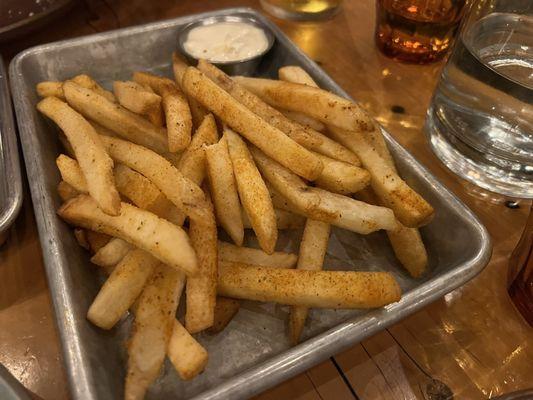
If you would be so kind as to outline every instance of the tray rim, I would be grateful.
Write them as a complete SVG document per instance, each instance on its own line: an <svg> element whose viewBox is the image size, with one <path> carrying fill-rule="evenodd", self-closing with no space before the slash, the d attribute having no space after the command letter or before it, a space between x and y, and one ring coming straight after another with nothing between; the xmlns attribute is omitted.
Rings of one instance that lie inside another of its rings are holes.
<svg viewBox="0 0 533 400"><path fill-rule="evenodd" d="M189 398L193 400L238 399L255 395L312 367L330 356L343 350L413 313L467 282L477 275L487 264L491 257L492 247L490 235L474 213L439 181L433 174L423 166L387 132L382 129L389 146L393 147L397 153L408 155L411 167L439 188L439 195L447 202L459 207L471 221L471 225L479 234L482 244L473 258L438 277L425 283L417 289L417 294L412 291L404 295L399 302L369 312L363 316L352 318L296 346L244 371L216 386ZM235 7L188 15L155 22L58 41L32 47L21 52L12 60L9 71L13 93L22 80L19 66L25 57L60 46L76 46L133 33L141 33L147 30L155 30L185 23L187 19L201 18L213 15L240 13L250 13L271 29L276 38L300 57L316 72L320 72L336 92L343 96L352 99L335 81L288 38L277 26L256 10L248 7ZM84 370L77 365L79 353L77 346L69 345L66 340L68 333L59 314L64 310L67 301L58 291L62 285L52 280L55 262L59 257L49 246L43 246L43 254L49 283L54 292L53 303L64 356L67 366L67 374L71 391L75 398L83 399L91 392L89 387L85 388L79 387L80 380L78 374L84 375ZM46 221L42 213L36 215L41 243L44 239ZM43 204L36 201L40 194L38 184L30 184L33 201L42 208ZM24 106L20 96L14 96L15 109L18 117L19 113L23 112ZM21 132L33 128L22 125ZM426 295L421 301L416 298ZM452 282L447 286L442 283Z"/></svg>

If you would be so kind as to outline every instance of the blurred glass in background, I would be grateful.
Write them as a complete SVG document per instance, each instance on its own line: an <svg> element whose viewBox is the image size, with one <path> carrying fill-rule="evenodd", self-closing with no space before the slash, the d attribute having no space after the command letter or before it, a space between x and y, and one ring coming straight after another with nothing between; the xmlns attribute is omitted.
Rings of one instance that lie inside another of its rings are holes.
<svg viewBox="0 0 533 400"><path fill-rule="evenodd" d="M464 11L466 0L376 0L376 25L375 38L378 48L386 55L400 61L422 64L433 62L441 59L452 45L454 36Z"/></svg>
<svg viewBox="0 0 533 400"><path fill-rule="evenodd" d="M516 198L533 198L533 0L479 0L473 4L471 11L462 26L456 45L443 71L428 112L426 129L432 149L448 168L460 176L485 189Z"/></svg>
<svg viewBox="0 0 533 400"><path fill-rule="evenodd" d="M305 20L318 20L331 17L339 11L342 0L260 0L262 7L271 14L279 18L304 21Z"/></svg>

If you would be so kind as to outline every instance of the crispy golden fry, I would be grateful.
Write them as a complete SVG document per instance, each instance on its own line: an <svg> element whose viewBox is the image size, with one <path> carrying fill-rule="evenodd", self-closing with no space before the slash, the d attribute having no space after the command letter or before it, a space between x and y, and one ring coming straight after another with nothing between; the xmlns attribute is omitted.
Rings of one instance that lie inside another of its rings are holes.
<svg viewBox="0 0 533 400"><path fill-rule="evenodd" d="M148 91L144 86L135 82L127 81L115 81L113 84L113 90L120 105L135 113L146 116L152 124L158 127L162 127L164 123L164 116L161 104L161 97L152 91Z"/></svg>
<svg viewBox="0 0 533 400"><path fill-rule="evenodd" d="M182 83L183 77L186 71L189 66L185 59L179 54L175 52L173 52L172 56L173 68L173 72L175 80L177 84L181 89L182 87Z"/></svg>
<svg viewBox="0 0 533 400"><path fill-rule="evenodd" d="M219 241L218 246L218 257L220 261L233 262L279 268L291 268L295 266L298 258L295 254L280 252L275 252L270 255L259 249L247 247L241 247L228 243Z"/></svg>
<svg viewBox="0 0 533 400"><path fill-rule="evenodd" d="M330 132L336 140L344 144L358 155L362 162L364 167L371 174L371 185L373 189L385 206L391 208L399 221L403 224L409 227L418 227L427 224L432 218L434 211L432 207L416 192L411 188L399 177L394 168L391 168L372 146L366 141L361 133L357 132L350 132L331 127Z"/></svg>
<svg viewBox="0 0 533 400"><path fill-rule="evenodd" d="M256 96L235 82L220 69L205 60L200 60L198 64L198 69L204 73L205 75L247 108L256 114L268 123L283 132L295 141L303 146L313 148L320 144L321 140L318 136L312 136L307 132L305 128L293 122L285 117L282 113L271 107Z"/></svg>
<svg viewBox="0 0 533 400"><path fill-rule="evenodd" d="M195 218L191 217L190 221L189 236L198 258L199 272L197 276L192 278L187 278L186 289L186 303L185 326L190 333L196 333L211 327L214 321L214 311L216 300L216 285L218 268L217 245L217 229L213 206L208 198L209 211L201 218Z"/></svg>
<svg viewBox="0 0 533 400"><path fill-rule="evenodd" d="M88 189L87 182L79 165L77 161L61 153L56 160L56 164L58 168L62 178L64 182L68 183L72 188L78 192L83 193L87 193Z"/></svg>
<svg viewBox="0 0 533 400"><path fill-rule="evenodd" d="M87 317L93 324L103 329L111 329L122 317L132 305L140 294L145 284L151 275L155 267L160 264L159 260L142 250L136 249L130 249L113 271L104 284L88 310Z"/></svg>
<svg viewBox="0 0 533 400"><path fill-rule="evenodd" d="M86 195L80 195L61 206L57 213L66 221L77 226L118 237L148 252L161 261L177 269L184 271L187 275L194 276L198 270L198 265L195 252L190 243L187 234L179 227L149 212L125 203L121 203L121 210L119 216L110 216L102 212L92 198Z"/></svg>
<svg viewBox="0 0 533 400"><path fill-rule="evenodd" d="M181 379L186 380L192 379L202 372L207 364L208 360L208 353L191 335L181 324L178 320L174 320L172 333L167 348L167 354L174 367L178 373Z"/></svg>
<svg viewBox="0 0 533 400"><path fill-rule="evenodd" d="M276 216L276 221L278 230L294 229L298 229L303 227L305 223L305 217L289 210L277 208L274 208ZM241 211L243 221L243 225L245 229L252 229L250 221L243 207ZM273 203L275 207L277 205ZM269 187L267 183L267 188Z"/></svg>
<svg viewBox="0 0 533 400"><path fill-rule="evenodd" d="M318 88L318 86L313 79L305 70L298 66L287 66L281 67L278 71L278 76L280 80L290 82L308 85L309 86Z"/></svg>
<svg viewBox="0 0 533 400"><path fill-rule="evenodd" d="M64 101L64 95L62 86L64 82L50 81L44 81L37 83L36 88L37 94L41 97L56 97Z"/></svg>
<svg viewBox="0 0 533 400"><path fill-rule="evenodd" d="M300 245L297 269L302 270L317 271L322 270L324 260L328 246L329 239L331 228L329 224L311 219L307 219ZM290 309L289 324L289 335L292 343L296 345L299 341L304 327L308 312L308 308L303 306L292 306Z"/></svg>
<svg viewBox="0 0 533 400"><path fill-rule="evenodd" d="M321 176L315 180L316 185L320 187L336 193L345 194L355 193L364 188L370 183L370 174L365 170L356 166L324 156L317 153L316 154L321 160L324 166Z"/></svg>
<svg viewBox="0 0 533 400"><path fill-rule="evenodd" d="M111 215L117 215L120 210L120 196L115 186L113 174L113 162L107 153L98 136L92 127L84 118L65 103L54 97L47 97L39 102L37 106L38 110L56 123L62 129L73 149L87 183L88 192L95 199L102 210Z"/></svg>
<svg viewBox="0 0 533 400"><path fill-rule="evenodd" d="M218 141L218 133L215 120L212 114L208 114L204 119L193 136L190 144L186 150L183 153L178 163L178 168L182 173L182 174L190 179L199 186L204 181L206 165L205 154L205 150L204 145L212 145Z"/></svg>
<svg viewBox="0 0 533 400"><path fill-rule="evenodd" d="M241 214L241 207L238 195L235 178L227 144L226 139L223 138L216 144L206 147L205 151L206 157L206 166L210 187L210 191L213 198L217 219L219 223L237 245L242 245L244 234L243 222Z"/></svg>
<svg viewBox="0 0 533 400"><path fill-rule="evenodd" d="M126 255L133 247L132 245L125 241L121 239L117 238L113 238L104 246L95 253L91 259L91 262L96 265L103 267L111 267L117 265Z"/></svg>
<svg viewBox="0 0 533 400"><path fill-rule="evenodd" d="M105 97L108 101L116 103L117 101L114 95L110 91L106 90L102 87L93 79L89 76L85 74L81 74L74 77L70 80L73 82L84 88L91 90L95 92L99 95Z"/></svg>
<svg viewBox="0 0 533 400"><path fill-rule="evenodd" d="M276 190L290 202L292 207L288 211L295 211L310 218L329 223L358 233L367 234L380 229L393 229L397 223L391 210L387 208L370 205L341 195L331 193L320 189L307 186L305 182L282 166L266 156L256 148L252 147L251 151L258 167L264 176ZM277 203L275 207L281 207Z"/></svg>
<svg viewBox="0 0 533 400"><path fill-rule="evenodd" d="M240 307L240 302L237 300L224 297L218 296L216 302L214 323L212 327L206 331L210 334L216 334L222 332L231 321L237 313Z"/></svg>
<svg viewBox="0 0 533 400"><path fill-rule="evenodd" d="M224 133L224 137L227 141L240 199L258 239L259 244L262 249L270 255L274 252L278 234L276 220L276 216L268 190L262 178L244 141L234 132L230 129L225 129Z"/></svg>
<svg viewBox="0 0 533 400"><path fill-rule="evenodd" d="M234 77L233 79L258 96L267 103L273 106L292 111L302 112L321 121L326 124L349 130L355 130L363 132L373 130L373 124L371 119L359 105L325 90L311 86L275 80L243 77Z"/></svg>
<svg viewBox="0 0 533 400"><path fill-rule="evenodd" d="M74 235L76 240L81 247L87 250L90 250L90 246L87 240L86 231L83 229L74 229Z"/></svg>
<svg viewBox="0 0 533 400"><path fill-rule="evenodd" d="M146 148L123 140L102 136L100 137L111 157L118 162L122 163L143 175L155 184L164 195L181 210L190 216L200 213L205 209L205 197L203 191L193 182L181 174L171 163L161 156Z"/></svg>
<svg viewBox="0 0 533 400"><path fill-rule="evenodd" d="M385 272L324 271L312 271L244 265L234 263L219 265L218 293L223 296L260 301L270 301L282 304L321 308L376 308L400 300L401 290L393 275Z"/></svg>
<svg viewBox="0 0 533 400"><path fill-rule="evenodd" d="M195 68L189 67L184 75L183 82L184 89L187 94L195 98L231 127L262 149L269 155L296 173L308 179L317 179L323 167L319 159L278 129L269 124L246 107L238 102L225 91Z"/></svg>
<svg viewBox="0 0 533 400"><path fill-rule="evenodd" d="M143 398L148 387L157 377L163 364L169 341L172 334L177 306L180 298L184 283L184 276L177 271L163 264L159 264L142 292L137 306L133 329L128 348L128 369L126 378L124 399L129 400L137 400Z"/></svg>
<svg viewBox="0 0 533 400"><path fill-rule="evenodd" d="M307 127L319 132L323 132L326 128L324 124L317 120L302 113L293 111L285 110L280 110L281 113L290 120L295 122L304 127Z"/></svg>
<svg viewBox="0 0 533 400"><path fill-rule="evenodd" d="M106 245L112 238L111 236L101 233L90 230L86 230L86 236L92 253L96 253L99 249Z"/></svg>
<svg viewBox="0 0 533 400"><path fill-rule="evenodd" d="M64 82L63 89L68 103L75 109L87 118L91 119L106 128L114 132L120 136L140 145L145 146L159 153L164 153L168 150L167 143L167 135L165 129L156 127L144 118L112 102L92 91L82 87L72 82Z"/></svg>
<svg viewBox="0 0 533 400"><path fill-rule="evenodd" d="M78 191L73 187L71 185L64 181L60 181L57 188L58 193L62 201L65 202L68 200L77 196L81 193Z"/></svg>
<svg viewBox="0 0 533 400"><path fill-rule="evenodd" d="M162 102L166 120L168 139L168 147L170 152L175 152L183 150L189 145L191 139L192 123L192 119L190 109L187 101L182 92L172 80L143 72L135 72L133 78L135 82L150 86L154 91L162 97Z"/></svg>

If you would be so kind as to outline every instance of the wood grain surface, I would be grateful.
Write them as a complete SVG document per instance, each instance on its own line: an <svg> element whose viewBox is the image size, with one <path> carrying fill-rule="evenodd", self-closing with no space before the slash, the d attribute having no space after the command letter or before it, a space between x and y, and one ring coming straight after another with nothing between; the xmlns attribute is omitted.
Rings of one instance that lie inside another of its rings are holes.
<svg viewBox="0 0 533 400"><path fill-rule="evenodd" d="M373 44L374 1L344 1L342 12L329 21L310 23L297 23L273 19L285 33L356 99L405 147L476 213L489 230L494 244L491 262L480 275L467 284L401 322L298 376L258 396L259 400L427 399L447 399L452 393L455 399L484 399L533 386L533 331L515 310L506 292L506 279L508 259L521 234L530 205L530 201L518 201L519 209L506 208L506 198L485 191L463 181L447 170L430 151L423 132L424 118L442 63L426 66L399 64L381 55ZM10 231L7 243L0 248L0 361L39 399L68 399L68 391L53 314L30 197L25 183L25 199L21 214ZM126 0L93 0L78 3L67 15L37 33L0 45L0 52L7 61L24 48L42 43L230 6L248 6L259 8L258 1Z"/></svg>

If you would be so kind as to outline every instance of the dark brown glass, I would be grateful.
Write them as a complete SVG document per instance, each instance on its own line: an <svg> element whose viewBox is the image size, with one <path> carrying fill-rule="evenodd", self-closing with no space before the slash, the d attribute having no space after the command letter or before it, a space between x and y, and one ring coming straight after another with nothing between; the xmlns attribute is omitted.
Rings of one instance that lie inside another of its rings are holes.
<svg viewBox="0 0 533 400"><path fill-rule="evenodd" d="M454 36L464 11L466 0L377 0L375 39L378 47L385 55L400 61L422 64L433 62L441 59L452 45Z"/></svg>
<svg viewBox="0 0 533 400"><path fill-rule="evenodd" d="M516 248L513 252L510 258L508 276L509 287L508 291L512 301L528 323L533 327L533 205L532 207L524 231Z"/></svg>

